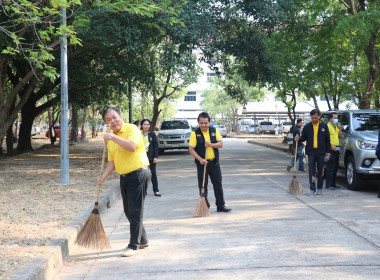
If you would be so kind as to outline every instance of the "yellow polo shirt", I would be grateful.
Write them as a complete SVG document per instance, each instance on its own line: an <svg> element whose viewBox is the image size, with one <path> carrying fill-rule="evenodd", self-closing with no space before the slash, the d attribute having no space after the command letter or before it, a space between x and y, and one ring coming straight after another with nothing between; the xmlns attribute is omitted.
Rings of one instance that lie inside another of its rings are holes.
<svg viewBox="0 0 380 280"><path fill-rule="evenodd" d="M135 124L124 123L117 135L118 136L134 143L138 146L137 150L134 152L127 151L122 148L117 144L111 140L107 142L108 154L108 161L114 161L115 169L118 174L126 174L146 166L149 166L149 161L145 149L144 141L141 133L137 126L133 125ZM114 132L111 133L115 134Z"/></svg>
<svg viewBox="0 0 380 280"><path fill-rule="evenodd" d="M331 144L335 146L339 146L339 128L335 125L331 124L331 122L329 122L328 125L328 127L330 135L330 140Z"/></svg>
<svg viewBox="0 0 380 280"><path fill-rule="evenodd" d="M197 139L196 136L195 131L193 131L190 138L189 145L189 146L196 147L197 143ZM207 150L207 159L210 160L214 159L215 157L214 149L212 147L208 147ZM202 131L205 141L207 141L211 142L210 138L209 129L205 132ZM222 138L218 130L218 129L215 128L216 132L216 140L221 142Z"/></svg>
<svg viewBox="0 0 380 280"><path fill-rule="evenodd" d="M319 121L316 125L312 123L314 132L313 144L313 148L318 148L318 135L319 123L320 123Z"/></svg>

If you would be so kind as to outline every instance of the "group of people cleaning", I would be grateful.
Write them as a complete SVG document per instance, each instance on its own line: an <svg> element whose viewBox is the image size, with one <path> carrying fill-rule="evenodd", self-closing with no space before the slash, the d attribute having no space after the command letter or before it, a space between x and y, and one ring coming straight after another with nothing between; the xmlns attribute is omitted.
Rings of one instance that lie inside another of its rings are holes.
<svg viewBox="0 0 380 280"><path fill-rule="evenodd" d="M304 154L308 155L309 182L310 188L309 195L322 195L322 191L324 180L324 174L326 178L326 188L333 190L340 187L336 183L336 177L339 165L339 158L340 148L339 141L342 137L342 128L336 113L331 113L329 116L329 124L319 121L320 113L317 109L313 109L310 113L311 121L304 126L302 125L304 124L302 119L298 119L296 125L293 129L293 135L294 139L293 144L293 149L297 150L296 159L293 157L287 168L288 172L295 164L295 160L299 162L299 171L304 172ZM376 154L380 161L380 130L379 132L379 144L377 145ZM380 185L378 196L380 199ZM323 169L326 164L326 170Z"/></svg>
<svg viewBox="0 0 380 280"><path fill-rule="evenodd" d="M129 257L134 255L149 245L146 232L143 223L143 217L144 203L147 192L148 183L152 181L154 195L160 197L161 193L159 192L156 171L156 165L158 158L158 144L156 134L150 131L151 124L149 120L145 119L140 122L140 128L135 124L124 123L120 110L114 107L109 107L103 111L103 118L112 131L104 134L104 140L107 145L108 155L108 163L102 175L98 177L98 185L101 185L104 180L115 170L120 176L120 187L123 204L124 212L130 223L130 238L129 243L122 255L124 257ZM192 132L189 145L189 152L194 157L197 169L199 193L201 193L203 178L203 174L204 166L206 166L205 186L206 201L209 208L210 206L207 197L207 187L208 177L210 177L214 190L216 201L217 212L228 212L232 210L225 205L222 183L222 177L219 162L219 156L218 149L223 147L222 137L216 128L210 127L210 117L208 113L204 112L198 116L198 128Z"/></svg>

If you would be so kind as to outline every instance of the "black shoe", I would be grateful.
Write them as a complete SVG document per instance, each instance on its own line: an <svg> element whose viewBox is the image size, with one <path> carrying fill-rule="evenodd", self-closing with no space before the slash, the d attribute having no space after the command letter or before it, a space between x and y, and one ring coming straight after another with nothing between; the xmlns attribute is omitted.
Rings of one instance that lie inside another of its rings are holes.
<svg viewBox="0 0 380 280"><path fill-rule="evenodd" d="M161 194L159 192L155 192L154 195L158 197L161 197Z"/></svg>
<svg viewBox="0 0 380 280"><path fill-rule="evenodd" d="M231 210L231 209L224 206L223 207L219 207L217 208L217 212L230 212Z"/></svg>
<svg viewBox="0 0 380 280"><path fill-rule="evenodd" d="M378 195L378 198L380 198L380 192Z"/></svg>

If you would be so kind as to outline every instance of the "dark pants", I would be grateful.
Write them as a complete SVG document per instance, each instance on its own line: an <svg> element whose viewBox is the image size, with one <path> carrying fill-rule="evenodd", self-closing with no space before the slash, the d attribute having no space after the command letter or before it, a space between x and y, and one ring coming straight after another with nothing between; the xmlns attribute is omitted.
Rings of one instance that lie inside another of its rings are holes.
<svg viewBox="0 0 380 280"><path fill-rule="evenodd" d="M317 180L317 187L318 189L322 189L323 185L323 181L322 172L324 163L324 159L325 155L323 154L316 154L316 153L312 155L308 155L309 165L309 179L310 189L314 191L316 190L316 187L315 180Z"/></svg>
<svg viewBox="0 0 380 280"><path fill-rule="evenodd" d="M153 159L149 159L151 175L152 176L151 179L154 193L159 192L158 185L158 183L156 171L156 163L153 163Z"/></svg>
<svg viewBox="0 0 380 280"><path fill-rule="evenodd" d="M127 247L134 249L139 249L140 244L147 244L148 242L145 229L143 225L143 217L144 203L146 190L148 183L151 178L151 173L148 168L136 171L129 174L120 176L120 185L122 198L123 200L124 212L130 223L130 241Z"/></svg>
<svg viewBox="0 0 380 280"><path fill-rule="evenodd" d="M213 186L214 193L216 200L216 206L219 208L223 207L225 204L223 191L222 186L222 177L220 168L220 164L213 161L209 161L206 168L205 183L205 196L208 207L210 206L210 205L207 198L208 194L208 187L207 189L208 181L208 177L209 175ZM198 162L196 164L197 167L198 183L200 194L201 194L203 178L204 168L205 167Z"/></svg>
<svg viewBox="0 0 380 280"><path fill-rule="evenodd" d="M335 187L336 185L336 175L338 170L339 164L339 151L331 151L330 159L329 160L327 164L326 173L326 187Z"/></svg>

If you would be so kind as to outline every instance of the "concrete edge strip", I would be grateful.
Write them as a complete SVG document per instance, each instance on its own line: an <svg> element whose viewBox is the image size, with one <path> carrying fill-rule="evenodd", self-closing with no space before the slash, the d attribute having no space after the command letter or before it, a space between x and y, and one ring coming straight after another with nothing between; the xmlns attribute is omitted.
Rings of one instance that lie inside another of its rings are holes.
<svg viewBox="0 0 380 280"><path fill-rule="evenodd" d="M281 151L289 153L290 152L292 152L288 149L290 148L283 148L276 146L268 144L257 142L252 140L248 140L248 144L249 143L265 147Z"/></svg>
<svg viewBox="0 0 380 280"><path fill-rule="evenodd" d="M94 207L94 202L92 202L87 205L85 209L70 222L67 227L63 229L63 233L64 238L50 241L48 246L51 247L48 253L38 258L33 259L24 266L17 270L15 272L11 278L11 280L26 280L24 279L32 280L51 279L60 269L63 265L65 260L69 257L71 251L75 245L78 233L79 233ZM120 197L121 196L120 191L119 183L116 183L108 188L107 192L102 195L99 199L99 213L102 214L106 213L108 208L111 208Z"/></svg>

